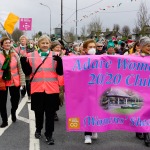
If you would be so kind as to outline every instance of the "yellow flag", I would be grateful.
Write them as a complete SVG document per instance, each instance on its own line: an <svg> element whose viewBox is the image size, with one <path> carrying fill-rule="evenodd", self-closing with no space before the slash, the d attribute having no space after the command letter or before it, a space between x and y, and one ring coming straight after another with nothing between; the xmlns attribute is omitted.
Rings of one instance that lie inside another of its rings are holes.
<svg viewBox="0 0 150 150"><path fill-rule="evenodd" d="M11 13L7 12L0 12L0 22L6 31L10 34L12 34L14 30L15 24L18 22L19 18L19 17L14 14L10 12Z"/></svg>

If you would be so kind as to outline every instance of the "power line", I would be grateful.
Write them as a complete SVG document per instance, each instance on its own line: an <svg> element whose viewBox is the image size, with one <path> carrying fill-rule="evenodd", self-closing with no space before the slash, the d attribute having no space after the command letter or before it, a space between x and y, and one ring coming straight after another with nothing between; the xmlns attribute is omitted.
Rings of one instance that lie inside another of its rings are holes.
<svg viewBox="0 0 150 150"><path fill-rule="evenodd" d="M83 8L79 9L78 10L78 11L86 9L95 5L103 1L104 0L101 0L93 4Z"/></svg>
<svg viewBox="0 0 150 150"><path fill-rule="evenodd" d="M103 1L104 0L101 0L93 4L83 8L77 10L77 11L86 9L87 8L91 7ZM63 23L63 24L69 20L76 12L75 10Z"/></svg>

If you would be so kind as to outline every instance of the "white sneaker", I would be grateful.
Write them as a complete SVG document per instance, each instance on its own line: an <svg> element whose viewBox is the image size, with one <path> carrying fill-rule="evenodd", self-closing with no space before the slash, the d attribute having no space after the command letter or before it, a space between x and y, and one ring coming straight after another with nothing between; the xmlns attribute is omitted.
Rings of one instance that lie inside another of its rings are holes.
<svg viewBox="0 0 150 150"><path fill-rule="evenodd" d="M91 138L95 140L98 138L98 135L95 131L94 133L93 131L92 136Z"/></svg>
<svg viewBox="0 0 150 150"><path fill-rule="evenodd" d="M85 142L83 143L87 144L91 144L92 143L91 136L90 135L86 135L85 138Z"/></svg>

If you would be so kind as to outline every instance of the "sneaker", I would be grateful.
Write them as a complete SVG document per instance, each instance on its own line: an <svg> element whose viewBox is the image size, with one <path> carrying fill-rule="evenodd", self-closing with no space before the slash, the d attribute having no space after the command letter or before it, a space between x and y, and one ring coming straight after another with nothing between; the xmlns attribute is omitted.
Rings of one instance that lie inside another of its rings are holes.
<svg viewBox="0 0 150 150"><path fill-rule="evenodd" d="M85 138L85 142L83 143L87 144L91 144L92 143L91 136L90 135L86 135Z"/></svg>
<svg viewBox="0 0 150 150"><path fill-rule="evenodd" d="M93 132L92 135L91 139L92 138L94 140L96 140L98 138L98 134L95 132Z"/></svg>
<svg viewBox="0 0 150 150"><path fill-rule="evenodd" d="M36 130L35 134L35 138L40 139L41 137L41 132L37 132Z"/></svg>
<svg viewBox="0 0 150 150"><path fill-rule="evenodd" d="M54 145L54 139L51 137L46 137L46 141L48 145Z"/></svg>

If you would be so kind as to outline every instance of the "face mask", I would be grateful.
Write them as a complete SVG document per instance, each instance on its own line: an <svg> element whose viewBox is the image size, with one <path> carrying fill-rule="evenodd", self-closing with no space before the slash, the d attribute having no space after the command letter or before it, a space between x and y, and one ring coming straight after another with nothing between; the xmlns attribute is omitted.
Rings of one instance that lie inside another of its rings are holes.
<svg viewBox="0 0 150 150"><path fill-rule="evenodd" d="M33 44L30 44L30 48L33 48Z"/></svg>
<svg viewBox="0 0 150 150"><path fill-rule="evenodd" d="M92 48L88 50L88 54L91 55L95 55L96 51L96 49L94 48Z"/></svg>

